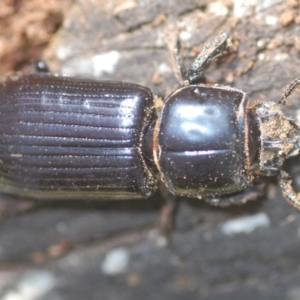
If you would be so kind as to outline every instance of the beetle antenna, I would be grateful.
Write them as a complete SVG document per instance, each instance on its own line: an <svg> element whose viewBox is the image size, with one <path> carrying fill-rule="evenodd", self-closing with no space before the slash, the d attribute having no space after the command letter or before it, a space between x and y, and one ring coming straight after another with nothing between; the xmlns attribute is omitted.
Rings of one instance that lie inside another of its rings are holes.
<svg viewBox="0 0 300 300"><path fill-rule="evenodd" d="M295 91L300 90L300 77L296 79L290 84L290 85L284 94L283 94L281 98L278 102L279 104L284 106L285 105L287 100Z"/></svg>

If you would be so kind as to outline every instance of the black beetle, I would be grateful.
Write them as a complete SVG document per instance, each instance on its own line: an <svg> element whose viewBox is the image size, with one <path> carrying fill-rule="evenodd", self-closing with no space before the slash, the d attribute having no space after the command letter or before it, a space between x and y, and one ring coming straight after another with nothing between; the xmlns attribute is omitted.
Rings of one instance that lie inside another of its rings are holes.
<svg viewBox="0 0 300 300"><path fill-rule="evenodd" d="M300 79L295 80L279 102L258 103L252 106L248 105L247 95L242 91L231 87L205 84L204 68L210 61L226 52L230 46L230 38L223 32L212 42L205 46L186 75L184 86L170 94L158 113L154 108L154 97L148 88L129 83L86 80L46 74L18 75L2 78L0 85L0 191L10 194L40 199L72 199L76 198L115 199L149 197L157 188L157 176L159 175L166 197L183 196L202 198L215 205L245 202L248 192L256 191L252 183L263 176L272 176L280 173L279 181L285 198L300 210L299 195L292 188L287 175L280 171L285 159L299 152L299 128L293 119L284 116L282 108L286 100L299 85Z"/></svg>

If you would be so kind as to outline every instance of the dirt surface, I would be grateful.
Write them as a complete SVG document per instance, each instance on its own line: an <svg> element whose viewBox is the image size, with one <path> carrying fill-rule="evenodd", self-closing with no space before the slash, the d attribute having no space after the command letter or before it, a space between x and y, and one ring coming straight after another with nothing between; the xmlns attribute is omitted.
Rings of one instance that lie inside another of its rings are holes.
<svg viewBox="0 0 300 300"><path fill-rule="evenodd" d="M70 0L65 1L53 0L46 1L42 3L36 0L2 0L0 4L0 76L9 72L19 70L26 66L31 62L40 58L44 49L53 35L62 24L64 18L64 14L74 1Z"/></svg>
<svg viewBox="0 0 300 300"><path fill-rule="evenodd" d="M159 195L144 201L105 202L40 203L21 202L3 195L0 203L19 203L24 213L15 215L13 204L8 213L0 209L0 300L14 296L23 299L181 299L227 300L244 299L271 300L278 299L300 300L300 260L299 256L300 236L300 214L284 200L274 177L268 182L267 194L263 199L240 206L216 208L195 200L182 201L170 246L162 247L156 231L162 201ZM276 101L289 83L299 75L300 51L299 10L297 1L259 1L254 5L246 4L250 1L216 1L200 0L178 1L123 1L79 1L63 5L53 0L42 6L31 1L0 2L0 19L11 31L0 30L1 59L0 68L2 74L19 69L33 59L46 58L51 70L69 75L128 81L149 86L154 93L162 97L177 86L171 64L166 35L179 32L184 62L188 66L203 44L222 30L228 31L238 47L238 51L210 65L206 73L210 82L231 85L247 92L252 101ZM37 20L36 12L41 15L40 20L50 20L52 30L48 31L39 23L32 26L37 32L32 36L43 37L36 42L29 38L17 40L28 31L25 20ZM297 156L285 165L293 176L296 186L300 188L300 162ZM299 118L299 96L295 95L284 112ZM14 40L13 46L2 46L7 39ZM9 6L18 7L10 11ZM22 52L22 57L14 54Z"/></svg>

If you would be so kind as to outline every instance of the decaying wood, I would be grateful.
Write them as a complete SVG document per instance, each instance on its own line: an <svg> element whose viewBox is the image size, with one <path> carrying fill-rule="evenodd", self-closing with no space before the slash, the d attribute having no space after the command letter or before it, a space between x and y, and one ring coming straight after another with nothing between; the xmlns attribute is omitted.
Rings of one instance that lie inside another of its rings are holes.
<svg viewBox="0 0 300 300"><path fill-rule="evenodd" d="M275 178L270 181L266 197L260 201L227 208L214 208L198 200L186 200L180 207L171 246L166 248L159 248L154 240L162 199L156 198L139 202L101 203L88 203L84 201L76 203L50 204L4 220L0 224L0 298L19 288L26 278L32 278L32 270L41 276L46 274L54 280L50 291L42 293L41 299L210 299L299 299L299 241L300 213L284 201ZM171 28L178 28L184 62L188 66L199 52L204 42L223 29L230 33L235 44L240 46L238 51L210 65L206 73L209 82L231 85L246 92L255 105L256 101L278 100L288 84L299 75L299 6L292 1L258 1L254 6L252 1L213 1L203 0L171 1L90 0L74 2L67 10L62 27L51 37L51 41L45 49L43 55L53 71L76 75L133 82L149 86L157 96L162 97L178 85L173 72L167 43L164 34ZM266 221L252 232L235 234L222 230L227 221L248 216L260 217L262 213ZM110 251L116 248L122 248L129 257L127 266L118 275L109 275L101 267ZM284 112L296 118L299 116L299 95L295 94ZM295 184L299 186L299 159L295 158L286 165L294 177ZM38 59L40 51L36 51Z"/></svg>

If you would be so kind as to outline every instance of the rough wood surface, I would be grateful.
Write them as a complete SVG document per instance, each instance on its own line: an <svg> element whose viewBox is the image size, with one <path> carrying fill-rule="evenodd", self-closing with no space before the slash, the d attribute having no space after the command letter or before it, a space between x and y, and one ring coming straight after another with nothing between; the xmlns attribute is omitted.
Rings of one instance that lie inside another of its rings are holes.
<svg viewBox="0 0 300 300"><path fill-rule="evenodd" d="M300 260L299 256L300 236L300 213L283 200L281 192L274 178L269 181L266 198L245 205L226 208L216 208L195 200L182 201L171 245L167 247L160 247L156 234L156 228L162 203L159 197L142 201L88 203L84 201L73 203L37 203L34 208L28 204L21 207L22 214L2 219L0 225L0 299L6 299L14 293L24 296L24 286L34 286L32 293L37 295L35 299L199 299L209 300L226 299L273 299L300 300ZM251 6L249 1L210 1L206 0L166 1L97 0L93 1L77 1L66 11L63 25L53 38L43 53L53 71L77 75L134 82L149 86L156 94L163 97L169 91L175 88L177 83L172 70L166 39L166 31L175 31L179 27L183 53L187 67L198 52L202 44L221 30L227 30L239 46L238 52L212 64L206 72L209 81L232 85L247 92L252 101L277 101L291 80L300 75L299 66L300 37L299 26L300 18L297 1L259 1ZM224 231L226 222L240 217L244 227L248 216L257 217L263 216L264 223L256 222L257 228L249 233ZM114 276L104 267L114 249L119 249L124 257ZM300 187L300 163L297 157L288 162L286 166L293 175L296 186ZM299 95L295 95L286 110L287 114L299 117ZM9 198L2 196L0 203L9 202ZM19 209L10 209L12 215Z"/></svg>

